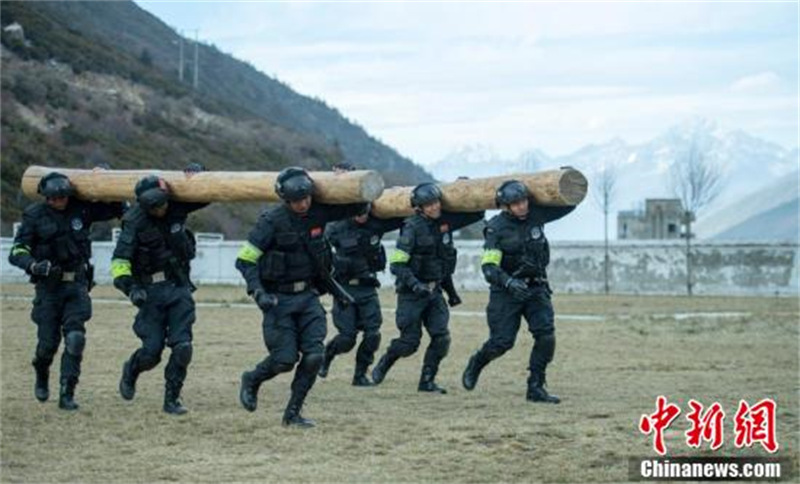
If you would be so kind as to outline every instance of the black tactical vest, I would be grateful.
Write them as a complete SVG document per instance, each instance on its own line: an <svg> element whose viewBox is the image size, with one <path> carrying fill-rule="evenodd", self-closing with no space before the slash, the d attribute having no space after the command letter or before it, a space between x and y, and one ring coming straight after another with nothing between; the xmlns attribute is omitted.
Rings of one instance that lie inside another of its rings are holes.
<svg viewBox="0 0 800 484"><path fill-rule="evenodd" d="M149 275L163 271L175 276L177 271L183 271L184 275L188 274L189 262L196 256L196 245L193 235L185 226L186 214L181 211L168 210L167 214L162 218L148 217L142 209L137 205L126 214L125 222L135 224L135 252L127 257L131 262L134 276L140 276ZM126 256L125 245L134 245L128 240L124 240L121 235L116 254L122 257Z"/></svg>
<svg viewBox="0 0 800 484"><path fill-rule="evenodd" d="M344 280L367 277L374 273L382 271L386 268L386 255L381 240L381 235L371 228L369 220L362 225L350 220L335 222L334 228L331 232L329 239L336 250L333 263L337 279Z"/></svg>
<svg viewBox="0 0 800 484"><path fill-rule="evenodd" d="M270 219L274 231L271 245L265 251L259 262L261 277L264 281L284 284L299 281L313 281L318 277L320 264L330 268L331 256L330 248L324 236L324 225L311 218L304 218L289 213L289 208L285 205L280 205L265 215Z"/></svg>
<svg viewBox="0 0 800 484"><path fill-rule="evenodd" d="M497 217L493 228L497 232L498 247L503 253L501 267L506 273L515 277L546 277L546 268L549 263L549 244L545 235L543 225L530 218L523 221L506 216Z"/></svg>
<svg viewBox="0 0 800 484"><path fill-rule="evenodd" d="M409 219L406 230L413 230L414 244L410 257L409 266L415 277L423 282L440 281L454 273L457 259L457 251L454 245L450 225L442 220L430 220L418 215Z"/></svg>
<svg viewBox="0 0 800 484"><path fill-rule="evenodd" d="M39 241L33 248L32 256L37 260L49 260L66 271L74 270L88 263L91 256L90 228L91 222L87 207L79 201L72 199L64 211L54 210L43 204L36 211L36 220L34 230Z"/></svg>

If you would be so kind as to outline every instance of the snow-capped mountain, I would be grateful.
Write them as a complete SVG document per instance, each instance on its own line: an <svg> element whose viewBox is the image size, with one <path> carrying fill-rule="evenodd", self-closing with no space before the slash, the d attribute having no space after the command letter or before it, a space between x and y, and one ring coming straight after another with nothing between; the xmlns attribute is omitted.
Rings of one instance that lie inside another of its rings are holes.
<svg viewBox="0 0 800 484"><path fill-rule="evenodd" d="M641 206L645 198L673 197L669 168L693 145L722 171L722 187L718 197L698 214L700 221L697 229L702 229L702 221L704 217L789 174L798 167L798 148L790 150L740 131L724 131L713 122L702 119L694 119L675 126L650 141L640 144L630 144L619 138L600 144L591 144L565 156L551 157L539 150L529 150L515 159L502 159L489 148L466 147L452 152L448 157L430 167L434 176L443 181L450 181L459 176L479 177L555 168L568 165L580 170L587 176L591 192L594 181L605 167L612 167L616 173L616 187L609 232L615 234L616 212ZM590 196L586 199L570 218L571 222L560 222L555 228L558 238L579 239L597 239L602 236L602 215ZM527 166L521 160L531 160ZM533 170L526 167L536 166Z"/></svg>

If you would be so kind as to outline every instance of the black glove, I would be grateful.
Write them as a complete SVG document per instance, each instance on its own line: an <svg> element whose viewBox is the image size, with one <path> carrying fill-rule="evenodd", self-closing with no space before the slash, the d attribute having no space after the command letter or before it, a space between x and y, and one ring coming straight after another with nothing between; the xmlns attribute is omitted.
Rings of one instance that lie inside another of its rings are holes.
<svg viewBox="0 0 800 484"><path fill-rule="evenodd" d="M278 304L278 299L275 294L269 293L264 290L259 288L255 290L252 294L254 300L258 306L262 311L267 311Z"/></svg>
<svg viewBox="0 0 800 484"><path fill-rule="evenodd" d="M131 289L128 296L131 302L137 307L142 307L147 299L148 295L145 289L138 286L136 286Z"/></svg>
<svg viewBox="0 0 800 484"><path fill-rule="evenodd" d="M29 268L30 275L46 277L50 274L50 272L52 265L49 260L43 260L36 262L32 263Z"/></svg>
<svg viewBox="0 0 800 484"><path fill-rule="evenodd" d="M456 292L451 292L453 293L448 293L448 304L450 307L454 307L461 304L462 302L461 298L459 296Z"/></svg>
<svg viewBox="0 0 800 484"><path fill-rule="evenodd" d="M427 284L417 281L411 288L413 293L418 296L430 296L432 292L429 286Z"/></svg>
<svg viewBox="0 0 800 484"><path fill-rule="evenodd" d="M533 291L529 288L525 282L519 279L514 278L510 278L506 283L505 287L509 292L515 300L522 302L526 301L533 297Z"/></svg>

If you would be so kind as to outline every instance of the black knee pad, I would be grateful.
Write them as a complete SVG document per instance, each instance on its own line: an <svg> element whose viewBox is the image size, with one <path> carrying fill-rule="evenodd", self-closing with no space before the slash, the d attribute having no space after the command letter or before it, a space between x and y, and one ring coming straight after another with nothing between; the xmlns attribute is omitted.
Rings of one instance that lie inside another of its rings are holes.
<svg viewBox="0 0 800 484"><path fill-rule="evenodd" d="M411 355L415 353L418 349L420 343L419 340L403 340L401 339L397 345L395 349L398 356L402 357L406 357Z"/></svg>
<svg viewBox="0 0 800 484"><path fill-rule="evenodd" d="M136 359L136 365L139 369L144 370L148 370L153 368L159 364L161 360L161 353L155 353L142 349L137 352Z"/></svg>
<svg viewBox="0 0 800 484"><path fill-rule="evenodd" d="M349 352L354 347L356 342L355 335L340 335L336 338L337 342L336 346L340 352Z"/></svg>
<svg viewBox="0 0 800 484"><path fill-rule="evenodd" d="M193 347L191 342L181 342L172 347L172 354L179 365L184 367L188 366L192 359Z"/></svg>
<svg viewBox="0 0 800 484"><path fill-rule="evenodd" d="M294 367L294 363L283 361L285 362L276 362L272 364L273 371L276 373L283 373L291 371Z"/></svg>
<svg viewBox="0 0 800 484"><path fill-rule="evenodd" d="M370 332L364 334L362 343L366 349L375 352L379 348L381 340L381 334L377 332Z"/></svg>
<svg viewBox="0 0 800 484"><path fill-rule="evenodd" d="M316 353L310 353L304 354L300 361L299 366L300 369L305 372L316 374L319 370L324 358L324 354L321 352Z"/></svg>
<svg viewBox="0 0 800 484"><path fill-rule="evenodd" d="M65 340L65 346L66 352L73 356L81 356L85 347L86 339L84 333L77 331L71 331L66 335Z"/></svg>
<svg viewBox="0 0 800 484"><path fill-rule="evenodd" d="M439 335L432 338L431 345L437 355L441 358L445 357L448 353L451 341L449 334Z"/></svg>

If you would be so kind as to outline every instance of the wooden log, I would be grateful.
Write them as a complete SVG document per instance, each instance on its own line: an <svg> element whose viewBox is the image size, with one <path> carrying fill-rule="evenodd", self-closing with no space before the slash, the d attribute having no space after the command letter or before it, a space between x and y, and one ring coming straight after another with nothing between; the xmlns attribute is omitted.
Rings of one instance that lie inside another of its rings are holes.
<svg viewBox="0 0 800 484"><path fill-rule="evenodd" d="M536 203L548 206L558 206L577 205L584 199L588 188L588 182L582 173L571 168L533 173L524 173L476 179L464 179L441 185L443 196L443 209L456 212L472 212L496 208L495 203L495 194L498 187L505 181L515 179L523 182L531 192ZM410 203L410 195L413 187L392 187L384 190L383 194L373 202L373 213L380 218L408 216L414 213Z"/></svg>
<svg viewBox="0 0 800 484"><path fill-rule="evenodd" d="M188 176L182 171L136 170L95 170L55 168L39 166L30 166L24 172L21 183L23 192L30 198L37 198L37 188L40 178L53 171L65 174L75 186L78 198L99 201L118 201L134 199L134 188L138 180L147 175L156 175L165 179L170 185L172 197L177 200L192 202L232 202L259 201L274 202L280 200L273 188L278 172L246 172L212 171L198 173ZM315 184L314 199L324 203L341 204L374 201L383 191L383 179L376 171L363 170L336 174L329 172L309 172Z"/></svg>

